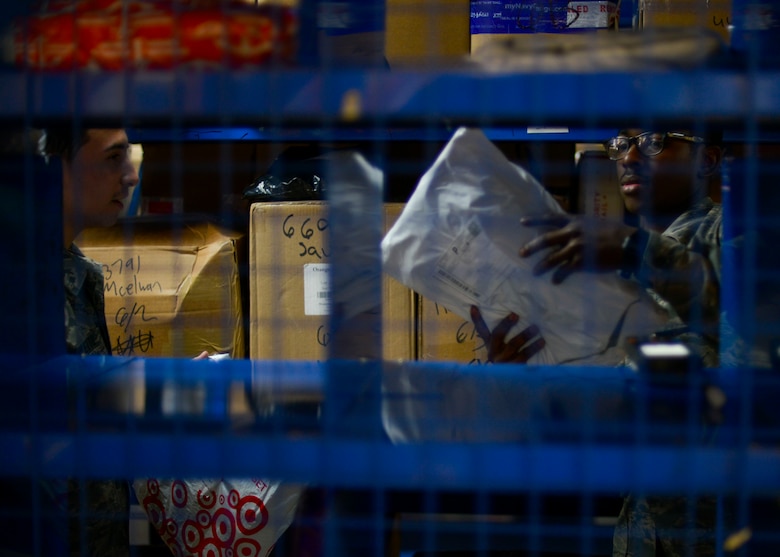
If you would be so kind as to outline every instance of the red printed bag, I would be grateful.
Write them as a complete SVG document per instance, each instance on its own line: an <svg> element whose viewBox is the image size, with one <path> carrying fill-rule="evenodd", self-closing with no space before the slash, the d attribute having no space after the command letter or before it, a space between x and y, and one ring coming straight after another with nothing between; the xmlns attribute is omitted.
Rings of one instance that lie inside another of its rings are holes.
<svg viewBox="0 0 780 557"><path fill-rule="evenodd" d="M152 478L135 480L134 485L135 493L146 513L150 522L176 557L267 557L273 549L275 543L292 522L303 487L300 485L256 479L237 480L233 479L169 480Z"/></svg>

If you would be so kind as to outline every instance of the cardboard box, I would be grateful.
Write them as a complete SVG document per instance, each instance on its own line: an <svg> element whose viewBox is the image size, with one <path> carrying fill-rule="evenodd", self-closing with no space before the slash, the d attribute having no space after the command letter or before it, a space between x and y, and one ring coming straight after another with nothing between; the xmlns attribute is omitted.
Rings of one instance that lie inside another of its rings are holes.
<svg viewBox="0 0 780 557"><path fill-rule="evenodd" d="M418 295L419 318L418 323L418 359L425 361L447 361L479 365L487 363L487 351L482 341L477 335L473 323L448 310L443 306Z"/></svg>
<svg viewBox="0 0 780 557"><path fill-rule="evenodd" d="M417 350L415 334L415 305L416 295L413 291L385 273L383 273L383 282L382 303L384 340L383 345L383 356L385 360L401 360L405 361L417 359ZM405 203L384 203L384 222L383 235L393 226L403 210Z"/></svg>
<svg viewBox="0 0 780 557"><path fill-rule="evenodd" d="M459 62L469 54L469 0L430 0L423 2L416 0L386 0L386 56L391 67L406 64L438 65L449 62Z"/></svg>
<svg viewBox="0 0 780 557"><path fill-rule="evenodd" d="M328 205L323 201L308 202L254 203L250 211L250 357L254 359L323 360L328 358L331 347L329 266L332 261L329 240ZM381 349L384 360L414 360L413 308L411 291L383 274L381 327L382 331ZM386 204L384 208L384 230L388 229L402 210L403 204ZM372 313L365 315L368 328L379 322L378 315Z"/></svg>
<svg viewBox="0 0 780 557"><path fill-rule="evenodd" d="M238 260L241 235L204 222L191 223L156 219L132 219L107 229L97 228L85 230L75 242L86 255L102 264L104 272L106 317L113 353L121 356L193 357L205 350L211 353L229 353L232 358L246 358Z"/></svg>
<svg viewBox="0 0 780 557"><path fill-rule="evenodd" d="M585 215L607 219L619 219L623 217L624 211L624 206L616 171L615 162L610 160L603 150L588 149L580 152L578 163L579 179L578 212Z"/></svg>
<svg viewBox="0 0 780 557"><path fill-rule="evenodd" d="M638 28L680 27L684 28L697 27L715 31L722 37L726 44L730 44L730 35L729 28L732 9L732 0L640 0L638 12L639 18Z"/></svg>
<svg viewBox="0 0 780 557"><path fill-rule="evenodd" d="M491 0L470 0L470 20L471 52L475 52L484 45L511 35L529 40L529 46L541 34L557 36L559 41L566 41L566 34L574 33L612 31L617 29L619 24L619 0L584 0L580 2L569 2L565 0L556 0L552 2L536 2L514 3L495 2Z"/></svg>

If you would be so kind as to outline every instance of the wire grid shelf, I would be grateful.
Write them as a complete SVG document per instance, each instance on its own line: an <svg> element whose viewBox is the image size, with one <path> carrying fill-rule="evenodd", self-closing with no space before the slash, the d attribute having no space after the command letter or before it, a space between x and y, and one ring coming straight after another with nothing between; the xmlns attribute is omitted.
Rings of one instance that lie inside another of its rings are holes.
<svg viewBox="0 0 780 557"><path fill-rule="evenodd" d="M297 504L275 545L230 544L262 514L258 505L219 531L215 517L208 518L210 531L223 544L182 543L192 554L275 555L537 556L611 555L616 519L626 493L683 498L690 535L697 498L715 501L715 545L719 554L767 555L779 548L777 354L763 353L760 367L750 360L664 379L621 367L478 365L480 358L419 358L422 339L410 328L389 331L406 340L407 357L394 358L385 338L391 306L383 298L376 258L389 204L405 202L419 179L459 126L479 127L506 153L557 185L560 199L576 211L574 145L597 143L631 119L648 128L681 121L692 128L721 125L730 154L723 169L721 194L732 235L742 239L741 252L724 249L721 301L749 348L777 350L778 316L765 301L779 276L772 238L778 238L777 195L778 72L751 43L723 63L688 71L488 72L427 57L388 67L335 63L311 43L310 15L323 7L312 1L301 7L301 63L235 68L45 72L6 66L0 75L4 100L0 116L11 128L74 120L77 127L120 126L145 147L142 189L165 183L164 197L182 202L182 212L169 217L175 228L205 218L250 236L249 205L236 203L243 190L291 144L355 150L384 173L381 190L361 192L358 201L371 217L364 231L345 233L353 193L335 181L323 206L281 213L281 231L308 255L331 256L334 273L361 270L345 247L357 237L374 247L362 270L374 280L367 296L383 310L357 323L326 315L313 336L297 340L277 313L258 323L259 308L280 302L285 283L281 258L250 262L253 238L235 244L235 267L241 296L240 327L228 316L221 326L237 328L247 353L222 361L191 361L179 336L169 340L178 355L148 358L140 351L110 358L63 355L62 299L59 239L62 222L58 169L43 165L29 149L3 159L4 191L13 202L5 223L13 243L3 290L12 298L4 320L1 439L5 493L2 519L29 554L66 554L46 529L68 523L45 491L58 482L76 480L78 531L84 533L90 515L88 482L115 480L137 499L134 480L253 478L249 490L273 483L297 489ZM130 555L169 555L165 529L135 501L125 514L109 518L131 526ZM443 1L400 7L379 1L376 14L452 16L464 7ZM412 322L426 309L419 297L406 300ZM250 300L250 288L262 271L266 293ZM464 321L454 335L474 341L473 329ZM7 21L30 6L4 7ZM250 358L253 344L272 356ZM134 256L116 247L123 265ZM268 499L266 510L289 509ZM623 2L624 17L638 7Z"/></svg>

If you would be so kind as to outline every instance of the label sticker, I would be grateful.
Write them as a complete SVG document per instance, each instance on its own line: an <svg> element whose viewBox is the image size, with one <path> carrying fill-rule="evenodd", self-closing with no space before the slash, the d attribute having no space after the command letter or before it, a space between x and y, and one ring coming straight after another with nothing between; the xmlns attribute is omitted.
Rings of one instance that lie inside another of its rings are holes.
<svg viewBox="0 0 780 557"><path fill-rule="evenodd" d="M476 302L481 302L489 297L505 279L511 265L505 254L493 244L484 232L476 218L473 218L455 239L438 261L435 271L436 277Z"/></svg>
<svg viewBox="0 0 780 557"><path fill-rule="evenodd" d="M305 315L328 315L330 312L331 299L330 274L329 264L304 264L304 311Z"/></svg>
<svg viewBox="0 0 780 557"><path fill-rule="evenodd" d="M611 26L611 20L618 17L618 8L614 2L600 1L584 1L582 2L571 2L568 4L567 19L567 28L572 29L603 29Z"/></svg>
<svg viewBox="0 0 780 557"><path fill-rule="evenodd" d="M534 32L534 22L535 2L523 2L507 3L494 0L471 0L470 7L470 34L517 34Z"/></svg>
<svg viewBox="0 0 780 557"><path fill-rule="evenodd" d="M531 126L526 129L527 134L565 134L569 133L569 127L553 127Z"/></svg>
<svg viewBox="0 0 780 557"><path fill-rule="evenodd" d="M493 0L470 0L470 34L515 34L579 32L613 27L619 16L618 3L607 0L586 0L578 2L571 2L567 0L555 0L520 2L504 2Z"/></svg>

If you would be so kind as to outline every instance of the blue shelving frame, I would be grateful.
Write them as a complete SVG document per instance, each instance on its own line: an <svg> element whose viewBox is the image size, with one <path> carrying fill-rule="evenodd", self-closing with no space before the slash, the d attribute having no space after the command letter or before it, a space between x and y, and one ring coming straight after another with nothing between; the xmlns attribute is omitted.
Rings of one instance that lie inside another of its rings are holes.
<svg viewBox="0 0 780 557"><path fill-rule="evenodd" d="M506 492L534 490L552 493L618 493L627 488L662 493L717 493L746 496L780 494L780 416L775 403L780 392L780 376L770 370L740 369L740 374L716 369L684 380L654 381L628 368L517 366L476 367L453 363L392 362L192 361L182 359L60 356L32 365L24 358L6 359L11 364L0 382L3 404L0 443L6 456L3 474L49 477L198 477L253 476L260 462L269 477L343 488L491 490ZM498 383L508 396L526 397L537 392L553 405L568 401L576 407L549 413L518 413L495 423L489 405L464 410L470 419L447 426L491 433L459 442L435 437L450 417L431 411L419 426L432 432L416 442L392 444L379 420L393 404L428 397L433 401L448 396L436 386L455 379L473 382L475 389ZM703 403L696 394L705 387L717 387L729 402L716 424L708 425L718 436L703 435L699 415ZM244 385L249 398L262 394L279 407L272 412L249 413L232 403L228 393L236 383ZM602 405L616 406L615 400L642 410L659 403L675 409L674 417L660 420L635 409L596 418ZM412 394L394 389L390 376L399 373L431 377L428 389ZM317 417L284 416L283 407L304 392L321 414ZM76 429L66 427L69 408L57 399L77 400ZM162 405L154 394L165 391L167 400L181 400L180 410ZM101 406L90 402L98 392L114 394ZM371 388L355 389L354 377L362 377ZM201 400L201 408L193 411L186 401Z"/></svg>
<svg viewBox="0 0 780 557"><path fill-rule="evenodd" d="M206 73L193 71L96 73L92 72L38 73L7 70L0 72L0 87L4 96L0 117L4 120L64 118L76 113L86 120L119 122L169 128L215 127L224 128L255 126L332 129L345 128L392 130L396 127L409 128L478 125L489 128L574 127L584 131L643 118L689 122L698 118L713 118L731 127L751 120L776 131L780 78L778 71L710 70L648 72L496 75L474 69L431 71L344 68L339 70L296 69ZM345 99L354 99L360 109L345 114Z"/></svg>
<svg viewBox="0 0 780 557"><path fill-rule="evenodd" d="M716 370L710 379L725 392L728 402L718 443L680 445L637 437L602 440L598 423L586 424L572 440L540 437L529 444L432 442L394 445L377 432L382 384L376 382L369 420L376 426L371 436L304 420L305 436L287 437L288 423L253 416L238 429L223 396L229 384L238 380L250 387L256 373L276 373L280 385L290 376L306 378L305 389L318 392L322 400L351 387L335 379L343 368L353 372L354 363L146 361L142 366L150 384L172 379L182 387L198 379L214 403L204 415L137 416L122 412L86 413L75 432L61 427L69 409L50 400L66 387L66 376L120 377L139 362L116 357L92 361L52 353L50 332L58 330L57 291L45 286L62 282L59 268L23 254L48 249L59 225L57 191L32 178L25 182L23 248L10 268L15 276L3 285L23 284L29 300L43 299L40 306L29 306L22 324L29 343L4 347L2 388L9 411L0 412L0 445L5 456L0 471L5 476L53 477L71 475L132 478L141 475L254 475L259 461L269 476L339 488L486 491L552 493L612 493L627 490L706 492L750 498L780 496L780 427L775 404L780 388L777 373L746 368ZM310 67L231 72L180 71L105 73L84 72L38 73L6 67L0 69L0 123L31 125L76 114L85 122L116 123L129 128L136 141L205 141L366 140L370 141L445 140L460 125L480 126L495 140L598 141L625 121L680 122L715 121L725 126L727 137L753 145L780 140L780 72L775 68L763 69L749 65L738 69L705 68L692 71L494 75L472 68L437 70ZM756 161L749 159L739 174L742 222L758 214ZM603 374L622 390L636 388L638 377L617 370L572 368L572 384L586 397L594 386L581 378L586 374ZM484 367L479 372L488 376L516 375L515 389L532 389L560 370ZM431 373L474 373L466 367L418 364ZM739 308L747 293L724 288L724 305ZM630 391L633 402L650 404L650 391ZM539 422L531 425L541 432L567 424ZM110 432L92 430L92 420L112 428ZM736 270L733 266L723 273L726 281ZM211 455L207 458L181 458L192 454ZM780 218L770 207L767 218Z"/></svg>

